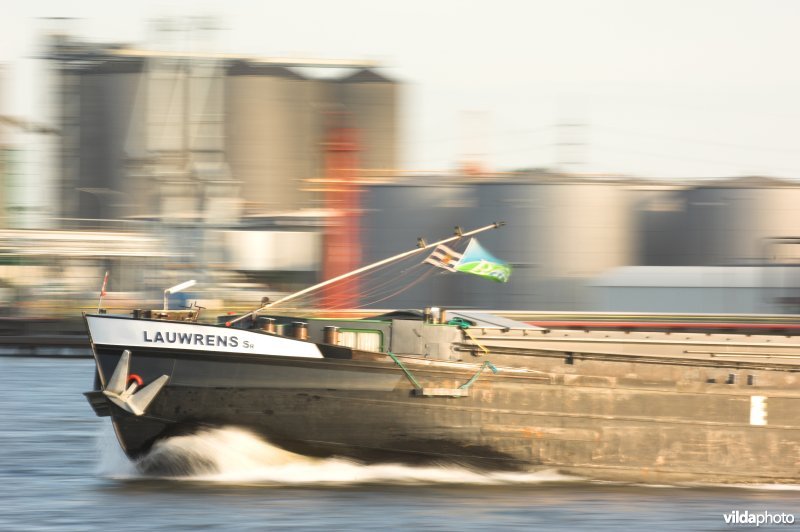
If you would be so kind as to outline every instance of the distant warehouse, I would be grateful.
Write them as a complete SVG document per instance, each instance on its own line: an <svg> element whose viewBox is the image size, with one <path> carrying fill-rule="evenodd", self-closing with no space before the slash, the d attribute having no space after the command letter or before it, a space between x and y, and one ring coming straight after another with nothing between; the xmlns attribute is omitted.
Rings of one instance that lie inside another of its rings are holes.
<svg viewBox="0 0 800 532"><path fill-rule="evenodd" d="M791 313L800 314L800 266L732 266L728 267L694 266L629 266L614 269L598 277L589 283L590 305L587 309L607 312L654 312L677 313L685 312L708 313Z"/></svg>

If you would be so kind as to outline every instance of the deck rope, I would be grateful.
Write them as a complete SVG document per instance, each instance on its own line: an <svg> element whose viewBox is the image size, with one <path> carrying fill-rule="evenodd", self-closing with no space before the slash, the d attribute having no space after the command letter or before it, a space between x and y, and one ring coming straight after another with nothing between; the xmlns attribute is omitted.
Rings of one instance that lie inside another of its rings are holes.
<svg viewBox="0 0 800 532"><path fill-rule="evenodd" d="M392 352L388 351L386 352L402 370L413 385L417 389L422 389L422 387L419 383L414 377L413 375L402 363Z"/></svg>
<svg viewBox="0 0 800 532"><path fill-rule="evenodd" d="M468 382L464 384L459 387L461 389L468 389L479 377L485 368L489 367L491 371L495 374L499 371L492 363L486 360L481 367L476 373Z"/></svg>
<svg viewBox="0 0 800 532"><path fill-rule="evenodd" d="M483 345L479 342L477 340L469 331L467 327L462 327L462 330L468 338L469 338L484 352L484 356L489 354L489 350Z"/></svg>
<svg viewBox="0 0 800 532"><path fill-rule="evenodd" d="M499 371L491 362L487 360L481 366L473 376L465 383L458 387L460 389L467 390L478 380L484 369L489 368L496 375ZM392 359L401 369L412 384L416 390L423 390L423 388L413 375L397 357L397 356L388 350L387 353Z"/></svg>

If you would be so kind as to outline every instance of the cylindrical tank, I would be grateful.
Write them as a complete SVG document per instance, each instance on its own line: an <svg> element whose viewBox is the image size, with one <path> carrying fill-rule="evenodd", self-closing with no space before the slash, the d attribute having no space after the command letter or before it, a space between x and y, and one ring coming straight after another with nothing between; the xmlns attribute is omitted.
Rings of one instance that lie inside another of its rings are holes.
<svg viewBox="0 0 800 532"><path fill-rule="evenodd" d="M226 106L226 142L228 159L233 175L242 181L251 205L262 210L288 210L307 207L314 197L303 180L322 177L324 166L323 147L329 127L335 126L356 128L360 141L358 152L359 168L370 169L394 168L397 164L396 150L398 139L397 103L398 83L369 70L362 70L344 78L332 79L310 79L286 68L236 60L227 70L225 94Z"/></svg>
<svg viewBox="0 0 800 532"><path fill-rule="evenodd" d="M343 111L348 114L349 126L359 131L360 142L359 167L367 171L393 169L398 167L397 149L399 141L398 128L398 110L399 86L396 82L371 69L363 69L343 78L336 80L338 101L343 107Z"/></svg>
<svg viewBox="0 0 800 532"><path fill-rule="evenodd" d="M586 280L608 269L632 263L634 230L629 191L625 183L547 175L507 179L474 179L448 180L434 177L414 181L369 187L365 197L364 247L374 260L407 249L416 236L426 236L429 240L445 237L453 226L458 225L468 229L500 221L508 222L502 229L489 231L476 237L486 249L498 258L512 264L511 280L507 284L496 283L465 274L437 272L434 278L404 292L390 301L383 302L385 306L420 308L426 305L456 307L525 309L579 309L584 306L587 295L584 287ZM466 242L455 245L462 251Z"/></svg>
<svg viewBox="0 0 800 532"><path fill-rule="evenodd" d="M506 228L478 237L495 256L512 264L512 273L509 283L501 285L471 283L466 290L473 302L483 302L487 306L520 309L580 309L585 307L587 294L584 287L586 280L610 268L630 264L633 259L633 220L630 202L630 192L624 183L595 179L545 175L534 175L523 179L501 182L484 182L476 185L478 202L476 211L478 224L501 218L507 222Z"/></svg>
<svg viewBox="0 0 800 532"><path fill-rule="evenodd" d="M632 196L635 236L635 255L633 264L642 266L677 265L683 259L677 247L684 237L678 234L676 226L684 215L686 203L685 192L687 185L651 183L640 183L633 185L630 189Z"/></svg>
<svg viewBox="0 0 800 532"><path fill-rule="evenodd" d="M63 214L69 217L88 218L116 218L142 213L141 207L149 202L149 197L141 197L128 178L129 160L144 155L145 115L141 111L145 94L143 69L144 61L139 59L102 62L72 73L64 73L63 82L71 88L64 90L62 106L76 109L77 116L69 118L79 124L68 123L62 143L64 151L62 162L65 182L69 182L65 205L74 210ZM75 194L75 202L68 200Z"/></svg>
<svg viewBox="0 0 800 532"><path fill-rule="evenodd" d="M428 176L381 184L365 185L362 201L361 239L364 264L368 264L413 248L420 236L430 242L452 235L454 226L461 224L472 224L470 213L475 204L472 188L464 183L439 176ZM427 267L416 267L432 250L420 253L398 265L380 269L361 277L362 294L360 305L372 304L373 308L421 308L425 306L456 305L458 300L452 300L454 277L443 270L433 271ZM421 282L416 273L430 272L430 278ZM372 288L387 284L375 293ZM382 299L394 292L398 293L387 299Z"/></svg>
<svg viewBox="0 0 800 532"><path fill-rule="evenodd" d="M310 93L311 88L306 79L295 72L284 68L237 61L228 68L225 89L226 113L226 142L228 161L233 175L242 182L245 197L253 209L260 211L283 211L307 207L310 196L303 184L303 180L319 176L312 164L315 160L314 153L321 150L318 137L311 132L310 115L316 111Z"/></svg>
<svg viewBox="0 0 800 532"><path fill-rule="evenodd" d="M774 250L767 251L768 239L776 237L800 237L800 219L797 215L797 206L800 202L800 187L790 182L774 179L756 177L728 180L695 187L684 191L685 211L676 216L675 231L671 240L675 244L674 255L679 257L678 265L733 265L752 264L774 259Z"/></svg>
<svg viewBox="0 0 800 532"><path fill-rule="evenodd" d="M323 330L324 343L328 344L337 345L339 340L339 328L335 326L325 326Z"/></svg>
<svg viewBox="0 0 800 532"><path fill-rule="evenodd" d="M260 328L264 331L270 333L276 333L276 321L274 318L260 317L259 322Z"/></svg>
<svg viewBox="0 0 800 532"><path fill-rule="evenodd" d="M301 340L308 340L308 328L307 323L303 322L293 322L292 327L293 325L293 334L294 338Z"/></svg>

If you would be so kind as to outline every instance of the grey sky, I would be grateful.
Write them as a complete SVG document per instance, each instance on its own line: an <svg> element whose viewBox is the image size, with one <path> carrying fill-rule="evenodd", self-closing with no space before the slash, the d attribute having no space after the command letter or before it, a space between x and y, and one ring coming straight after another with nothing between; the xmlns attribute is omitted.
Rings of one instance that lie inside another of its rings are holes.
<svg viewBox="0 0 800 532"><path fill-rule="evenodd" d="M562 140L584 143L567 156L585 162L579 169L590 172L618 172L658 177L706 177L748 174L800 177L800 72L795 57L800 47L800 2L790 1L455 1L236 1L214 2L140 0L133 2L39 0L7 3L0 24L0 61L7 64L2 88L4 113L42 118L47 96L32 61L21 59L35 54L35 36L48 25L36 17L76 17L72 29L82 37L99 40L141 42L146 36L148 19L165 15L217 15L226 29L217 35L216 49L241 53L382 59L391 75L406 82L403 159L408 169L452 169L466 152L479 152L490 169L553 165L560 158L555 143ZM586 124L567 135L553 126L561 121Z"/></svg>

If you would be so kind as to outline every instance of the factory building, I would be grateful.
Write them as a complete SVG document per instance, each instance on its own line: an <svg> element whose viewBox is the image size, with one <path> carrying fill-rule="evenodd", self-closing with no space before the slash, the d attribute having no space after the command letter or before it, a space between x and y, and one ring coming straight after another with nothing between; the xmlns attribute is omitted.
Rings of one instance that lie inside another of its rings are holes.
<svg viewBox="0 0 800 532"><path fill-rule="evenodd" d="M800 293L796 270L800 262L800 223L791 206L800 200L800 188L793 182L758 177L689 183L663 183L640 180L573 176L539 172L500 177L428 177L399 179L367 186L363 200L362 247L373 261L410 247L419 235L431 239L447 235L454 226L475 227L502 220L508 225L477 237L486 248L511 264L513 272L508 284L497 284L460 274L440 274L395 296L387 306L416 307L425 304L461 307L552 310L732 312L797 312Z"/></svg>
<svg viewBox="0 0 800 532"><path fill-rule="evenodd" d="M557 310L579 308L586 303L585 284L595 276L611 268L632 264L634 260L632 196L624 182L601 179L583 179L555 174L537 173L512 177L482 178L428 178L369 186L365 195L362 246L372 260L412 247L418 235L430 239L448 235L455 225L467 228L482 226L497 221L506 221L506 227L479 235L479 241L494 254L511 264L513 272L508 284L488 283L484 280L470 276L449 274L439 275L393 298L397 306L419 306L414 301L457 307L472 307L518 309L545 308Z"/></svg>
<svg viewBox="0 0 800 532"><path fill-rule="evenodd" d="M316 198L305 182L325 175L325 146L330 128L345 127L358 131L358 168L366 173L384 172L397 166L399 88L397 83L369 69L362 69L340 78L318 79L306 77L289 68L238 61L226 70L226 151L231 169L246 191L243 196L254 211L288 210L310 206Z"/></svg>
<svg viewBox="0 0 800 532"><path fill-rule="evenodd" d="M419 236L429 241L450 234L454 227L472 228L503 220L507 227L478 237L486 249L513 266L508 284L490 283L472 276L438 273L386 297L358 284L357 306L418 308L426 305L538 310L728 311L739 307L784 312L795 308L793 267L800 263L800 221L795 214L800 188L793 182L757 177L681 183L654 182L605 176L577 176L538 171L499 175L397 177L401 86L364 61L321 62L157 52L84 44L62 37L54 39L49 54L57 70L61 133L59 203L62 217L95 220L123 218L156 221L167 247L199 264L217 264L265 282L282 279L281 289L329 275L329 257L347 255L358 264L366 264L413 247ZM347 154L332 155L331 145L355 145ZM314 67L337 67L334 75L320 76ZM353 237L335 239L337 231Z"/></svg>
<svg viewBox="0 0 800 532"><path fill-rule="evenodd" d="M319 206L319 198L305 183L325 175L324 147L330 127L357 127L360 137L359 168L382 169L397 167L399 84L375 71L376 64L363 61L284 61L275 59L130 50L117 45L90 45L59 36L52 39L48 54L56 74L62 135L59 159L59 214L66 218L98 219L128 217L194 220L234 225L243 214L266 214ZM300 71L309 67L335 68L338 75L314 78Z"/></svg>

